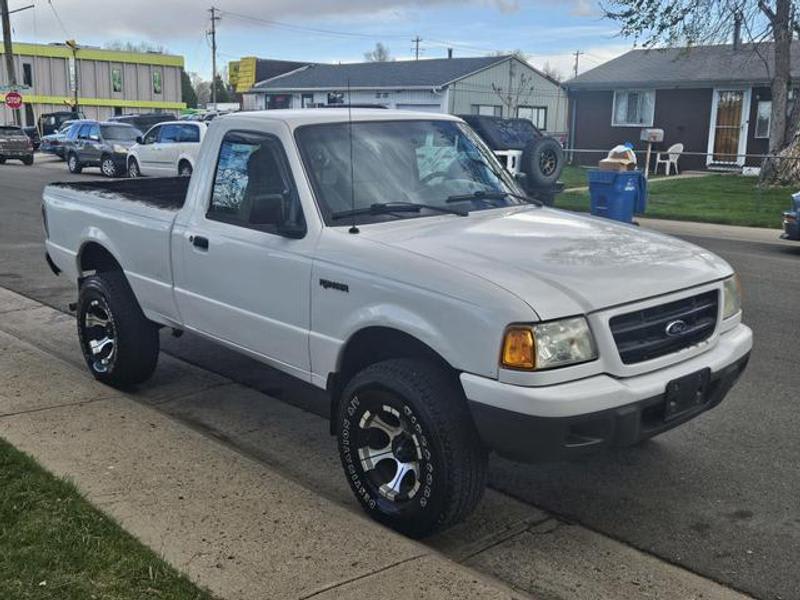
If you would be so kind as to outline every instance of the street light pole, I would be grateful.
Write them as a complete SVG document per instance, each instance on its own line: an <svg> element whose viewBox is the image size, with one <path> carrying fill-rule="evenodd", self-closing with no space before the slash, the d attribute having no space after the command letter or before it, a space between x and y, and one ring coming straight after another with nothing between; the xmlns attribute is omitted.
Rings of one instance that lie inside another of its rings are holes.
<svg viewBox="0 0 800 600"><path fill-rule="evenodd" d="M211 27L210 32L212 44L212 75L211 90L213 109L215 112L217 109L217 90L216 85L217 73L216 58L217 54L216 35L216 22L221 19L216 13L220 10L212 6L209 10L211 17Z"/></svg>
<svg viewBox="0 0 800 600"><path fill-rule="evenodd" d="M9 89L15 91L17 84L11 35L10 16L7 0L0 0L0 11L2 14L2 25L4 44L4 50ZM19 110L12 110L13 119L15 125L20 125L20 119Z"/></svg>

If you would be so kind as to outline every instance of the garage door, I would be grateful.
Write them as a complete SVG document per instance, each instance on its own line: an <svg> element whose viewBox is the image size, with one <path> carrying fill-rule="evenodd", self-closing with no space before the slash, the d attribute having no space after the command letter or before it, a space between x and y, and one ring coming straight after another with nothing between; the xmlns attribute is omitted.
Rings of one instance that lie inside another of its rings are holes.
<svg viewBox="0 0 800 600"><path fill-rule="evenodd" d="M401 110L415 111L422 112L441 113L441 106L437 104L397 104L397 109Z"/></svg>

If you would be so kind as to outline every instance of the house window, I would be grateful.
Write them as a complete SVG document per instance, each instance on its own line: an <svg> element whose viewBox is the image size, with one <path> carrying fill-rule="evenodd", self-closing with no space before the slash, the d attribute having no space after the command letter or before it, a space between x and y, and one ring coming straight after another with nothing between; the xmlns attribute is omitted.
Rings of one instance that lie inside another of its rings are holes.
<svg viewBox="0 0 800 600"><path fill-rule="evenodd" d="M301 108L309 108L313 106L314 100L314 94L301 94Z"/></svg>
<svg viewBox="0 0 800 600"><path fill-rule="evenodd" d="M771 113L772 107L772 101L759 101L757 105L757 112L754 136L756 138L769 138L770 134Z"/></svg>
<svg viewBox="0 0 800 600"><path fill-rule="evenodd" d="M530 120L537 128L543 131L547 131L547 107L527 106L519 106L517 110L517 117Z"/></svg>
<svg viewBox="0 0 800 600"><path fill-rule="evenodd" d="M472 107L472 113L477 115L490 116L502 117L502 106L498 105L494 105L474 104Z"/></svg>
<svg viewBox="0 0 800 600"><path fill-rule="evenodd" d="M31 87L33 86L33 82L32 65L29 63L23 63L23 84L26 86Z"/></svg>
<svg viewBox="0 0 800 600"><path fill-rule="evenodd" d="M113 67L111 70L111 74L112 92L117 93L121 93L123 90L123 86L122 69L118 67Z"/></svg>
<svg viewBox="0 0 800 600"><path fill-rule="evenodd" d="M154 70L152 74L153 94L157 94L157 95L162 93L162 74L160 70Z"/></svg>
<svg viewBox="0 0 800 600"><path fill-rule="evenodd" d="M626 90L624 91L615 91L614 96L612 122L612 126L625 126L648 127L653 125L655 98L655 91L651 90Z"/></svg>

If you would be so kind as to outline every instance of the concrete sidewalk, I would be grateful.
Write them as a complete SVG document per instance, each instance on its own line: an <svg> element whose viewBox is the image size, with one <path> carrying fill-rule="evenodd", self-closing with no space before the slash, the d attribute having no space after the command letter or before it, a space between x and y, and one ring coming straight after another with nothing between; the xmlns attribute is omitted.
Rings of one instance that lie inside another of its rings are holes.
<svg viewBox="0 0 800 600"><path fill-rule="evenodd" d="M71 479L93 504L117 520L121 525L200 585L221 598L234 600L276 598L507 598L523 596L448 559L429 548L398 535L314 493L266 466L126 395L99 384L73 366L9 334L0 331L0 436L29 454L55 475ZM143 391L150 401L162 402L225 383L212 376L191 377L179 363L166 366L176 385ZM0 319L14 319L17 311L35 310L39 305L19 296L4 294L0 306Z"/></svg>
<svg viewBox="0 0 800 600"><path fill-rule="evenodd" d="M690 598L742 600L745 596L660 559L490 489L475 514L465 522L418 545L364 519L342 476L327 420L163 353L154 377L130 397L93 382L84 367L76 339L74 317L0 288L0 382L0 435L31 454L54 473L71 477L93 502L196 581L225 598L370 597L526 597L578 600L621 600Z"/></svg>

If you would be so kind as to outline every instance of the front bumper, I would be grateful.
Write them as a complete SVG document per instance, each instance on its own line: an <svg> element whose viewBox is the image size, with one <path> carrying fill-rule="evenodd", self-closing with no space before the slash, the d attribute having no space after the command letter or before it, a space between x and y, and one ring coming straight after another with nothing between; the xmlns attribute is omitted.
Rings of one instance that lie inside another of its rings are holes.
<svg viewBox="0 0 800 600"><path fill-rule="evenodd" d="M539 387L525 387L507 384L463 373L461 379L477 429L485 445L506 457L529 462L571 458L606 447L631 445L679 425L718 405L738 379L747 365L752 345L752 332L743 324L721 335L715 348L678 364L643 375L622 379L602 375L562 384ZM706 368L711 369L711 379L701 404L668 421L664 417L666 383Z"/></svg>

